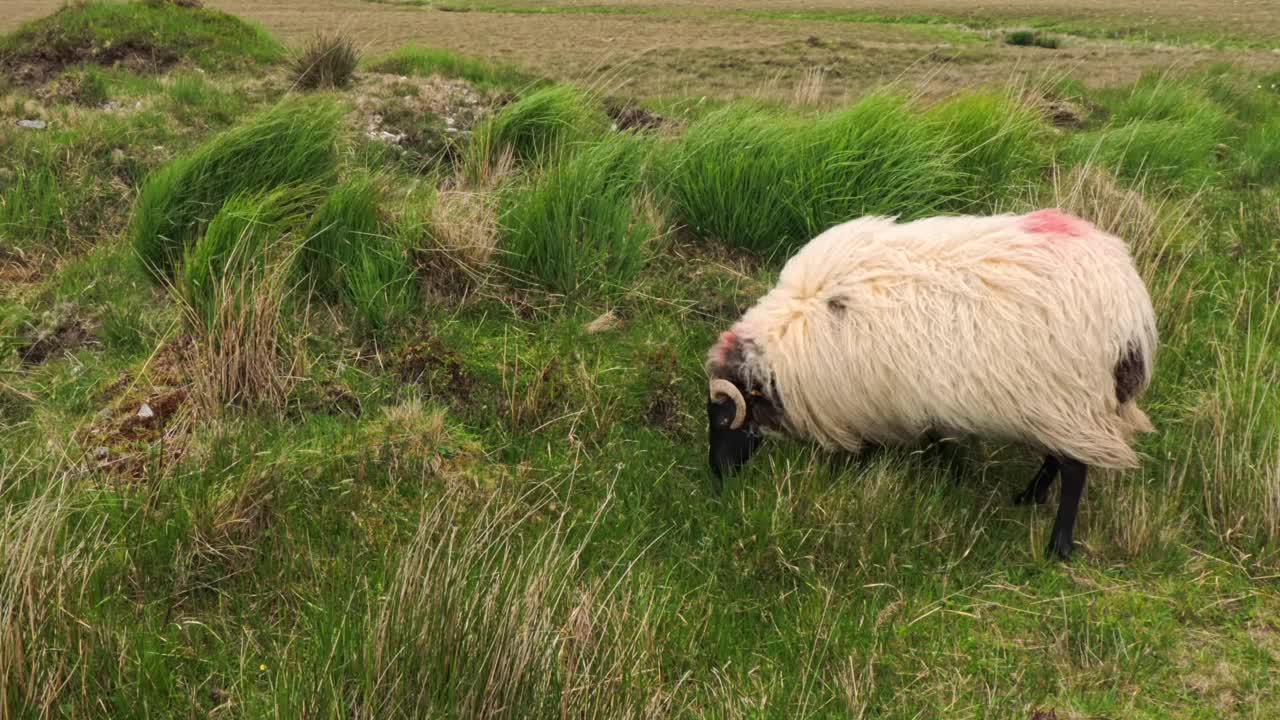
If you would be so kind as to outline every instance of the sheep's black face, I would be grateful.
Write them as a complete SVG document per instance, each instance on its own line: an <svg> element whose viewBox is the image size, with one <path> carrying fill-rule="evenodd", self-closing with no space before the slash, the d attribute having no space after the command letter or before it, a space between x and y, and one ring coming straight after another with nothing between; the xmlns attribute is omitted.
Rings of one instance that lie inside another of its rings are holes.
<svg viewBox="0 0 1280 720"><path fill-rule="evenodd" d="M735 407L733 402L726 399L715 401L709 401L707 406L709 421L709 459L711 468L717 479L745 463L764 439L749 416L737 430L730 427L735 417Z"/></svg>

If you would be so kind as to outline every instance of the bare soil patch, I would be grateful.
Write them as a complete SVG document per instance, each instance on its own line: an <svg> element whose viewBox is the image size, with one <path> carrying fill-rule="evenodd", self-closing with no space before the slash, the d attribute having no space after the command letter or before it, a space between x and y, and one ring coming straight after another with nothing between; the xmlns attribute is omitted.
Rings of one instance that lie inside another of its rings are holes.
<svg viewBox="0 0 1280 720"><path fill-rule="evenodd" d="M59 311L60 319L48 326L38 330L34 340L17 348L19 359L24 365L40 365L63 357L84 346L97 344L97 338L84 319L76 316L71 312Z"/></svg>
<svg viewBox="0 0 1280 720"><path fill-rule="evenodd" d="M123 374L103 392L101 399L104 407L80 438L89 466L101 472L134 480L143 480L149 468L166 467L183 456L191 426L188 404L190 383L185 371L182 357L189 349L183 344L170 343L157 352L143 369Z"/></svg>
<svg viewBox="0 0 1280 720"><path fill-rule="evenodd" d="M469 403L477 382L464 366L460 355L432 336L403 347L395 354L394 365L399 376L404 382L423 386L430 397L443 399L453 407L463 407Z"/></svg>

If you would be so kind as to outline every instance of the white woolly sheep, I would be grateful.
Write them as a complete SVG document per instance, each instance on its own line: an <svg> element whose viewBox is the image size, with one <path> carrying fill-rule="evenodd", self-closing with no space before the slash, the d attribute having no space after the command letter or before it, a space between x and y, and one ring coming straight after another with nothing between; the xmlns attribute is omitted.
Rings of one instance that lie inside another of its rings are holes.
<svg viewBox="0 0 1280 720"><path fill-rule="evenodd" d="M900 224L889 218L862 218L829 229L809 242L783 268L778 284L721 337L708 353L710 462L716 475L745 462L767 432L781 432L835 449L856 451L865 443L905 443L930 434L972 434L1021 442L1046 454L1044 464L1017 501L1044 503L1055 476L1062 475L1059 506L1049 549L1064 559L1071 554L1073 529L1088 466L1120 469L1138 465L1129 443L1135 433L1153 430L1135 401L1148 384L1158 339L1151 301L1124 242L1083 220L1050 209L1025 215L938 217Z"/></svg>

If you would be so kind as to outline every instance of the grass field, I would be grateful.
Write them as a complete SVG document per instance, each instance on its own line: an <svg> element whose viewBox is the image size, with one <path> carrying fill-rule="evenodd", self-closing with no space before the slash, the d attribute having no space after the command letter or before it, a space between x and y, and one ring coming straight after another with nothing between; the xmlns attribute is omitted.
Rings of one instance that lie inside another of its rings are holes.
<svg viewBox="0 0 1280 720"><path fill-rule="evenodd" d="M162 0L62 7L51 0L15 0L0 24L0 282L0 718L174 717L953 718L1273 718L1280 714L1280 52L1280 10L1265 2L877 2L416 2L216 0L201 10ZM1092 474L1069 564L1045 557L1053 508L1011 504L1039 463L1023 448L972 438L843 457L791 440L773 442L717 492L707 471L704 354L715 338L773 283L784 259L817 231L854 215L1017 211L1062 206L1127 239L1155 303L1163 342L1145 407L1158 431L1141 439L1142 469ZM315 33L340 29L362 54L353 74L350 47Z"/></svg>

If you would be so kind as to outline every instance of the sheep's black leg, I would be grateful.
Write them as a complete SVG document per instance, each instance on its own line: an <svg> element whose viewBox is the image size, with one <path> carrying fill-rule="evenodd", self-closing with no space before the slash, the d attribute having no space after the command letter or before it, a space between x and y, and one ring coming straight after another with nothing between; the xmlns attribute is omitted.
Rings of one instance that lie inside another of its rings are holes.
<svg viewBox="0 0 1280 720"><path fill-rule="evenodd" d="M1043 504L1047 502L1050 488L1059 473L1060 463L1056 457L1049 455L1045 459L1042 465L1025 490L1014 498L1014 505Z"/></svg>
<svg viewBox="0 0 1280 720"><path fill-rule="evenodd" d="M1069 458L1062 458L1061 463L1061 476L1060 501L1051 537L1049 552L1064 560L1069 558L1073 549L1073 531L1078 511L1080 499L1086 482L1087 466L1080 462Z"/></svg>

